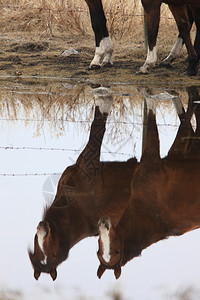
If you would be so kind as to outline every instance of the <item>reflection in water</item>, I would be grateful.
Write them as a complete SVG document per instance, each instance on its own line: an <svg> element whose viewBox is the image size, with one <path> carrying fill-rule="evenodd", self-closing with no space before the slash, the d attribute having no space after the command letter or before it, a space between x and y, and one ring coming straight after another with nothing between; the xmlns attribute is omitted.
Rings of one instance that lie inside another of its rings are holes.
<svg viewBox="0 0 200 300"><path fill-rule="evenodd" d="M67 84L65 83L60 86L52 87L33 87L17 84L10 86L4 86L0 91L1 98L0 115L2 119L17 120L22 120L26 125L33 124L35 129L35 135L42 134L44 126L54 135L63 135L68 128L69 123L73 122L77 124L77 128L83 128L89 130L90 124L87 123L92 122L94 105L93 88L86 85ZM114 140L128 137L131 133L130 128L132 124L136 127L140 127L143 110L143 99L140 95L144 92L136 86L117 86L112 87L113 101L113 109L110 114L108 122L111 124L110 131L111 136ZM168 102L163 104L163 99L158 99L158 108L165 106L165 110L171 111L171 107ZM178 91L181 96L183 103L187 103L187 93L182 91ZM154 91L156 94L161 93L164 89L158 89Z"/></svg>
<svg viewBox="0 0 200 300"><path fill-rule="evenodd" d="M25 89L20 86L1 90L1 99L5 99L1 106L1 119L9 119L14 125L20 120L30 128L32 124L35 138L39 135L50 131L53 136L66 136L71 129L70 124L74 124L76 128L75 138L79 133L84 136L90 127L90 135L86 146L81 146L84 142L79 143L78 148L73 146L72 140L66 140L66 149L82 150L81 154L75 153L76 163L61 161L62 167L69 166L63 174L60 181L54 203L45 210L44 218L38 227L35 242L34 252L30 251L30 255L34 268L35 278L39 278L40 272L48 272L55 281L57 273L56 268L67 257L69 249L85 237L97 234L97 228L98 220L102 217L109 217L115 228L121 218L131 195L131 184L134 168L140 166L141 146L141 140L143 128L143 112L144 106L143 101L144 97L155 99L155 95L163 93L166 95L166 91L162 89L147 90L131 86L111 87L112 94L107 96L109 104L112 100L112 105L108 111L103 111L100 104L102 97L94 93L94 88L76 85L62 85L59 89L39 90L29 89L22 93ZM166 155L178 128L178 115L181 120L179 129L190 122L184 122L185 117L191 118L194 109L194 105L189 106L186 114L181 115L179 110L181 102L186 109L189 95L187 91L176 90L182 100L175 106L171 100L156 99L156 106L157 122L161 143L161 156ZM78 286L86 285L88 292L93 287L104 292L113 285L112 277L106 280L106 284L96 279L95 263L97 263L95 246L90 248L90 242L87 238L85 246L88 250L93 249L90 253L90 257L94 256L92 263L88 265L88 277L83 274L85 267L80 265L87 259L88 254L83 255L82 251L77 252L75 260L78 273L75 278L70 274L70 263L77 248L73 248L67 263L60 267L57 281L67 285L69 291L70 283L78 282ZM180 153L184 155L190 153L191 143L197 140L185 138L183 132L177 134L176 138L169 154L175 160ZM132 290L132 284L128 284L133 273L127 269L119 280L125 278L127 283L126 293L139 299L146 297L137 285ZM36 215L31 221L30 228L34 228L42 208L41 200L36 204L32 204ZM147 291L150 299L162 299L161 292L154 292L150 282ZM47 164L54 167L54 171L57 172L57 162L60 158L58 153L55 162L49 159ZM142 276L134 279L139 285L143 284L144 276L149 273L144 271ZM189 98L199 99L193 88ZM192 121L193 128L198 127L198 121L193 116ZM164 124L171 129L172 136L167 135L168 130L164 129ZM140 274L134 259L134 273ZM37 287L46 279L42 275ZM30 279L30 269L28 269L26 277ZM161 279L154 274L156 282ZM147 264L156 260L148 259ZM148 149L152 149L152 140ZM141 265L146 260L142 257ZM89 267L94 265L89 274ZM48 287L52 286L47 279ZM41 162L35 161L36 166ZM63 270L68 273L65 277ZM120 156L116 152L124 153ZM168 252L169 246L165 245ZM27 237L30 238L30 230ZM58 240L62 240L61 246ZM174 115L176 109L178 114ZM67 151L65 156L69 156Z"/></svg>
<svg viewBox="0 0 200 300"><path fill-rule="evenodd" d="M98 88L95 93L95 111L90 133L89 140L85 148L79 156L75 164L67 168L60 178L56 195L52 205L45 210L43 219L38 226L34 241L34 252L29 251L29 255L34 269L34 276L37 280L42 272L50 274L54 281L57 276L57 266L67 258L69 250L78 242L85 237L97 235L97 223L101 215L113 215L113 222L118 222L120 216L127 204L130 194L130 183L133 169L136 164L136 159L132 159L127 162L100 162L100 156L101 146L105 131L107 118L113 103L113 97L109 90L104 88Z"/></svg>
<svg viewBox="0 0 200 300"><path fill-rule="evenodd" d="M189 104L186 114L178 96L171 96L181 121L175 141L169 152L168 156L163 159L160 158L159 140L157 132L155 117L156 110L155 96L145 94L145 98L149 112L147 122L147 135L140 164L134 158L124 162L100 163L100 152L107 119L113 99L111 92L106 88L95 89L95 108L94 119L92 123L89 140L85 148L78 158L75 165L68 167L61 177L55 199L51 206L45 211L43 220L39 223L35 237L34 252L29 252L30 258L34 268L34 276L37 280L42 272L49 273L54 281L57 276L56 267L65 260L71 247L82 239L88 236L97 235L97 224L99 219L104 216L108 217L109 221L100 222L100 232L105 236L109 237L110 227L118 224L112 235L110 248L113 239L117 244L112 258L109 248L105 254L106 245L100 243L100 249L104 252L99 256L101 264L98 273L99 278L106 268L114 268L116 277L120 276L120 267L127 263L130 259L141 254L142 250L157 241L171 235L179 235L198 227L200 221L198 215L194 216L195 211L198 210L198 205L189 210L190 204L185 201L193 197L196 204L199 195L195 193L195 184L178 194L185 177L186 183L192 181L192 171L198 161L194 161L195 156L199 149L199 140L193 139L198 134L199 106L194 102L200 98L195 88L189 88ZM194 133L190 121L193 112L195 112L197 127ZM174 209L179 206L178 212L182 217L174 215ZM170 94L162 94L163 98L170 98ZM119 241L115 238L118 231L120 236ZM175 156L178 161L173 161ZM186 200L182 197L185 193ZM182 201L184 207L180 206ZM148 216L146 211L150 212Z"/></svg>
<svg viewBox="0 0 200 300"><path fill-rule="evenodd" d="M180 125L174 142L167 156L161 160L160 155L159 140L156 122L156 114L154 98L146 96L148 116L147 121L147 133L143 152L140 163L133 169L133 173L131 185L131 195L127 206L116 226L112 219L112 215L107 218L101 218L99 222L99 234L100 232L98 257L100 261L98 272L99 279L106 269L113 269L116 278L119 278L121 271L121 266L123 266L134 257L141 255L141 251L154 243L171 236L177 236L200 227L200 207L198 183L200 179L200 139L199 123L200 121L200 105L196 102L200 100L196 87L188 88L189 98L189 102L187 112L184 111L179 97L174 97L173 101L178 113L180 120ZM196 119L196 129L193 131L190 121L191 117L194 112ZM106 250L106 245L109 241L109 250ZM105 234L108 238L105 242Z"/></svg>

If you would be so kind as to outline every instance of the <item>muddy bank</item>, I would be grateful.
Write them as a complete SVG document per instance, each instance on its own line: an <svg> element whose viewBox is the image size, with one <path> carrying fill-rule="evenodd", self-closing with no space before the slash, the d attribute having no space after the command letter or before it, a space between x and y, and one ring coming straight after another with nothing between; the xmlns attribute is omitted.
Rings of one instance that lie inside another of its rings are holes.
<svg viewBox="0 0 200 300"><path fill-rule="evenodd" d="M114 65L110 68L104 68L97 70L89 70L88 67L94 55L94 42L93 37L87 36L68 36L64 35L45 38L39 40L37 36L33 36L22 34L17 35L13 33L2 35L0 39L1 43L0 62L0 77L11 76L18 78L34 77L32 78L45 77L54 77L55 79L64 78L68 78L83 82L97 82L101 84L114 84L119 83L142 84L169 85L181 86L192 85L199 85L200 71L196 77L189 77L182 74L187 66L186 59L187 55L185 49L177 61L173 63L172 68L168 69L155 67L149 75L135 75L144 61L146 56L143 44L134 44L114 41L114 45L115 49L113 57ZM169 53L171 45L163 47L160 44L158 50L159 62ZM67 49L74 49L78 51L78 54L73 54L68 57L64 57L60 54Z"/></svg>

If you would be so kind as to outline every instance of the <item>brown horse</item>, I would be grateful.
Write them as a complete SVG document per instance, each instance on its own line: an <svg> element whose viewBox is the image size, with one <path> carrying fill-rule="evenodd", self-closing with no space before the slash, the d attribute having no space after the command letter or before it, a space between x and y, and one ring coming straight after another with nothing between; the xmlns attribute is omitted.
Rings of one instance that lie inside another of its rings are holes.
<svg viewBox="0 0 200 300"><path fill-rule="evenodd" d="M200 3L199 0L167 0L163 1L159 0L142 0L146 17L147 23L148 44L149 46L146 61L140 69L140 73L148 73L151 68L155 66L157 60L156 41L158 32L160 16L160 7L163 2L167 3L174 17L178 27L181 39L184 41L188 52L189 61L189 65L186 71L188 75L197 75L197 63L198 59L197 55L200 56L199 49L198 53L194 52L200 47L200 36L199 32L200 24L199 18L200 12L198 7ZM112 59L113 45L108 32L106 24L106 19L101 0L86 0L90 13L92 28L94 32L96 46L95 55L90 64L90 68L93 69L101 68L103 66L110 66L113 64ZM191 25L188 19L188 13L187 9L190 4L196 7L191 6L190 8L197 27L198 38L196 40L195 50L192 45L190 38L190 33Z"/></svg>
<svg viewBox="0 0 200 300"><path fill-rule="evenodd" d="M100 162L100 150L106 126L106 121L108 116L109 108L112 104L112 94L105 93L105 89L100 89L96 94L94 119L92 123L89 140L85 148L78 158L76 163L65 170L60 178L55 198L52 204L45 209L42 220L37 227L37 231L34 240L34 251L29 250L29 255L34 271L34 276L37 280L42 272L50 274L54 281L57 276L57 266L65 260L68 256L69 250L82 239L90 236L94 236L98 234L97 223L102 214L109 215L114 225L117 224L127 204L130 194L130 186L132 175L132 171L137 164L136 159L131 159L126 162Z"/></svg>
<svg viewBox="0 0 200 300"><path fill-rule="evenodd" d="M155 66L157 59L156 41L159 27L160 15L160 6L164 1L168 5L176 21L179 30L180 36L183 40L187 48L189 65L185 72L187 75L191 76L196 75L198 70L197 66L200 55L200 49L199 51L200 43L200 32L199 34L200 26L200 0L185 0L181 1L177 0L172 1L168 0L162 1L160 0L156 0L152 1L148 0L142 0L143 5L146 18L147 25L148 43L148 51L146 61L140 69L140 73L148 73L151 68ZM197 33L195 43L195 50L191 42L190 35L190 31L191 25L188 18L188 6L189 4L197 27Z"/></svg>
<svg viewBox="0 0 200 300"><path fill-rule="evenodd" d="M199 34L200 28L200 14L199 9L198 7L195 11L195 16L190 6L187 6L187 9L188 19L191 29L193 24L195 21L196 27L196 35L194 43L194 48L198 57L198 61L200 58L200 32ZM176 41L169 54L159 65L163 67L170 67L172 62L179 56L182 48L184 44L184 41L180 33L179 34Z"/></svg>
<svg viewBox="0 0 200 300"><path fill-rule="evenodd" d="M98 221L99 235L99 249L97 253L100 263L97 273L99 279L106 269L113 269L117 279L120 276L122 267L131 259L141 254L142 250L159 241L171 236L177 236L200 227L200 200L198 187L200 179L200 142L199 138L200 134L200 108L199 104L195 104L195 100L200 100L196 88L189 88L189 104L186 114L181 106L176 104L181 123L175 140L166 158L161 159L159 151L159 138L156 124L155 111L152 106L149 110L147 125L147 137L141 161L133 172L133 177L131 185L131 196L128 205L116 227L108 217L103 217ZM194 109L196 117L196 131L193 130L190 121ZM174 99L175 105L178 99Z"/></svg>

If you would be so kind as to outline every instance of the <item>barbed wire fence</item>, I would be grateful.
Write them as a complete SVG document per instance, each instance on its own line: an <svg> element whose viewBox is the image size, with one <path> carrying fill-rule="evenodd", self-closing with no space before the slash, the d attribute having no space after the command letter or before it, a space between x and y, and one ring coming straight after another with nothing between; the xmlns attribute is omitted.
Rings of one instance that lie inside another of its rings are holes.
<svg viewBox="0 0 200 300"><path fill-rule="evenodd" d="M84 148L83 146L79 149L66 148L46 147L40 147L20 146L0 146L0 151L40 151L45 152L43 151L60 152L71 152L75 153L80 154ZM0 173L0 176L7 177L5 176L12 177L17 177L38 176L61 176L62 172L46 172L40 173L34 172L36 173ZM127 159L129 159L133 157L134 156L129 153L122 152L116 151L112 151L106 150L108 151L101 151L101 154L109 154L113 156L114 157L117 155L123 156ZM173 127L176 129L178 128L178 125L168 124L157 124L158 127L164 127L168 126ZM73 163L74 165L75 161L75 160L71 158L72 165ZM134 124L141 127L142 123L141 123ZM125 142L126 143L128 142L128 138ZM135 125L132 123L128 123L132 125ZM122 147L121 145L119 149L123 148ZM131 136L129 136L129 139L131 139ZM90 124L91 122L86 121ZM123 145L124 147L124 142Z"/></svg>

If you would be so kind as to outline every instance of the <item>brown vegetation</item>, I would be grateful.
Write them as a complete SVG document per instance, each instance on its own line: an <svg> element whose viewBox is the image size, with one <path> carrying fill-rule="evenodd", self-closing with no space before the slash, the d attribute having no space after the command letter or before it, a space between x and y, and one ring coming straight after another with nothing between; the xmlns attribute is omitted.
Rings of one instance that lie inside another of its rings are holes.
<svg viewBox="0 0 200 300"><path fill-rule="evenodd" d="M86 4L84 0L79 0L75 1L71 0L57 0L53 1L47 0L0 0L0 14L1 12L0 28L1 32L22 31L39 33L40 35L47 34L52 35L65 32L79 34L93 34L89 20L89 12ZM118 0L109 1L105 0L103 2L104 8L108 23L108 28L111 36L118 40L125 36L129 36L138 38L143 30L143 26L136 27L143 24L143 10L140 1L136 0L131 1L129 0L122 1ZM174 22L167 6L164 4L162 11L162 18L161 20L164 27L172 26L175 28ZM168 33L172 31L169 29Z"/></svg>
<svg viewBox="0 0 200 300"><path fill-rule="evenodd" d="M102 84L116 82L129 82L133 80L141 85L142 83L167 84L185 85L194 84L194 78L187 78L181 75L185 69L184 61L186 57L186 51L182 51L182 56L173 64L174 68L170 70L162 69L154 69L151 75L147 76L136 76L136 73L144 62L146 54L144 47L144 40L143 11L140 0L103 0L104 9L107 19L107 25L114 44L114 53L113 58L114 64L112 68L92 71L88 71L88 67L93 57L95 46L88 8L84 0L53 0L0 0L0 11L1 15L0 24L1 35L0 36L1 49L0 66L0 76L17 76L21 78L50 78L54 79L73 78L74 80L92 82ZM163 4L161 16L161 21L158 38L158 62L167 56L177 36L177 29L175 23L167 6ZM79 54L66 57L60 55L65 49L76 49Z"/></svg>

